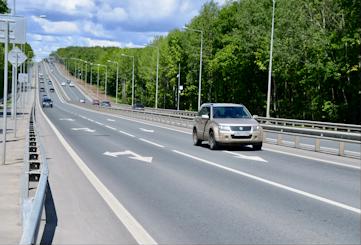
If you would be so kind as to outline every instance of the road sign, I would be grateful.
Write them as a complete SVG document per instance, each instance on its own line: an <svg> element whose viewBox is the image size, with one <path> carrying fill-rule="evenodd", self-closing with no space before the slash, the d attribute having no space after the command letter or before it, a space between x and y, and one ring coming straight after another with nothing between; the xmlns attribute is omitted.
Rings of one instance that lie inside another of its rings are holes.
<svg viewBox="0 0 361 245"><path fill-rule="evenodd" d="M26 25L25 18L21 16L0 15L0 43L4 43L5 41L5 26L7 21L9 24L9 42L12 43L21 44L25 44L26 42Z"/></svg>
<svg viewBox="0 0 361 245"><path fill-rule="evenodd" d="M9 53L8 59L10 63L14 66L20 66L27 58L27 57L18 47L14 47Z"/></svg>
<svg viewBox="0 0 361 245"><path fill-rule="evenodd" d="M26 73L19 73L18 75L18 79L19 83L27 83L28 81L28 74Z"/></svg>

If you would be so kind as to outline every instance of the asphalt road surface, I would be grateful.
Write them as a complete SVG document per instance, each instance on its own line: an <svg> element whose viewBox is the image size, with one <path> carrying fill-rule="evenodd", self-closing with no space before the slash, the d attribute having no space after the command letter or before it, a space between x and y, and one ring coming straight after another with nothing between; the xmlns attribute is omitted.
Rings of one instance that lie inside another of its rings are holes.
<svg viewBox="0 0 361 245"><path fill-rule="evenodd" d="M311 159L266 150L254 151L248 148L225 149L217 151L211 151L206 144L200 147L193 146L189 130L174 129L166 125L148 123L85 109L65 103L63 99L59 99L61 77L54 73L49 75L57 92L48 94L54 101L54 108L43 108L46 115L76 153L107 190L132 216L155 242L173 244L360 244L360 168L353 165L334 164L334 161L322 159L322 154L317 158ZM64 91L73 100L81 99L75 88L65 87ZM139 233L128 233L121 242L130 241L132 236L136 241ZM74 179L70 186L79 189L83 182L77 183ZM50 73L50 68L46 63L44 73ZM123 224L127 222L118 215L119 221ZM95 187L104 199L105 195ZM50 172L50 178L56 173ZM80 198L85 193L79 193Z"/></svg>

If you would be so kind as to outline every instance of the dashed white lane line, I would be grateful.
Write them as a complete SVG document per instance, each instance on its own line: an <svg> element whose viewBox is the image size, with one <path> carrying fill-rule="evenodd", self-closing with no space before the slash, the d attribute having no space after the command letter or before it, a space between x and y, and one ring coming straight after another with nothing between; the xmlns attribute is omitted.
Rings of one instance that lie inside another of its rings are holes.
<svg viewBox="0 0 361 245"><path fill-rule="evenodd" d="M269 180L241 171L224 166L195 156L175 150L172 150L173 152L204 163L209 165L215 167L234 173L254 180L273 186L279 188L304 196L309 198L323 202L340 208L345 209L358 214L361 214L361 210L357 208L338 202L313 194L297 189Z"/></svg>
<svg viewBox="0 0 361 245"><path fill-rule="evenodd" d="M116 121L113 119L109 119L108 117L107 121L114 122Z"/></svg>
<svg viewBox="0 0 361 245"><path fill-rule="evenodd" d="M154 133L154 130L150 129L139 128L141 131L150 133Z"/></svg>
<svg viewBox="0 0 361 245"><path fill-rule="evenodd" d="M135 136L126 132L122 131L123 130L118 130L118 132L123 134L134 138Z"/></svg>
<svg viewBox="0 0 361 245"><path fill-rule="evenodd" d="M114 130L118 130L116 128L106 125L105 126L106 128L116 131Z"/></svg>
<svg viewBox="0 0 361 245"><path fill-rule="evenodd" d="M165 146L155 143L151 141L147 140L143 138L140 138L138 139L144 142L148 143L161 148L164 148Z"/></svg>
<svg viewBox="0 0 361 245"><path fill-rule="evenodd" d="M104 126L104 124L96 121L94 122L99 125Z"/></svg>
<svg viewBox="0 0 361 245"><path fill-rule="evenodd" d="M230 154L238 158L249 160L256 161L264 162L267 163L268 161L262 158L263 157L255 156L249 156L242 154L229 151L224 150L223 152Z"/></svg>

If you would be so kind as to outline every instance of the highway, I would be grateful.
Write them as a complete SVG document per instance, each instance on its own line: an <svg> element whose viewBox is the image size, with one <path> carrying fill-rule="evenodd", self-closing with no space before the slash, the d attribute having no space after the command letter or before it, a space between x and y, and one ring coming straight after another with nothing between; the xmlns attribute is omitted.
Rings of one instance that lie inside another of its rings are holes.
<svg viewBox="0 0 361 245"><path fill-rule="evenodd" d="M320 153L311 159L270 150L253 151L248 148L223 149L218 151L211 151L205 143L202 147L192 146L190 129L181 129L152 122L146 122L105 113L97 112L66 103L59 95L63 92L73 101L78 101L85 96L75 87L59 86L63 79L57 72L51 73L49 65L43 62L41 69L52 81L57 93L46 93L54 100L54 108L44 108L44 112L54 126L86 166L78 162L74 171L83 173L100 195L91 194L98 200L101 196L108 205L108 210L99 210L99 215L111 216L111 209L114 214L107 225L119 228L121 236L110 234L118 243L131 243L143 241L172 244L339 244L359 244L361 235L360 226L360 167L342 162L337 156L325 158ZM134 228L114 205L123 206L140 227ZM85 180L78 183L66 183L67 188L74 184L76 189L89 188ZM49 91L49 85L45 83L46 91ZM97 180L91 177L90 172L94 174ZM49 175L58 175L52 171ZM83 197L86 193L78 193Z"/></svg>

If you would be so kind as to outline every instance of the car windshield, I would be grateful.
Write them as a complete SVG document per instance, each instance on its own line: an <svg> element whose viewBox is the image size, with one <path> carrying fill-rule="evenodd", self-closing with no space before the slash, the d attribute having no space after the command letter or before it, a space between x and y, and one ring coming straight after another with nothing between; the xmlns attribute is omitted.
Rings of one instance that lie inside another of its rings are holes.
<svg viewBox="0 0 361 245"><path fill-rule="evenodd" d="M44 97L43 102L51 102L51 99L47 98L45 98Z"/></svg>
<svg viewBox="0 0 361 245"><path fill-rule="evenodd" d="M224 107L214 107L213 110L213 118L251 118L251 115L245 107L241 106L236 106L232 107L230 106L226 106Z"/></svg>

